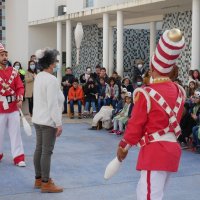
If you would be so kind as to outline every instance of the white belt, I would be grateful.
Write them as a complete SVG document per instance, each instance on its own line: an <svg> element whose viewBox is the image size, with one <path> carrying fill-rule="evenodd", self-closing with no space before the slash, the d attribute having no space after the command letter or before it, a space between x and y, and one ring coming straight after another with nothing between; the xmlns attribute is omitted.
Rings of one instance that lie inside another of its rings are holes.
<svg viewBox="0 0 200 200"><path fill-rule="evenodd" d="M7 99L5 96L0 95L0 101L3 102L3 106L4 110L10 109L9 108L9 107Z"/></svg>
<svg viewBox="0 0 200 200"><path fill-rule="evenodd" d="M150 142L164 141L173 142L177 142L177 141L176 137L174 133L168 132L170 133L167 133L163 135L160 136L159 134L154 134L154 140Z"/></svg>

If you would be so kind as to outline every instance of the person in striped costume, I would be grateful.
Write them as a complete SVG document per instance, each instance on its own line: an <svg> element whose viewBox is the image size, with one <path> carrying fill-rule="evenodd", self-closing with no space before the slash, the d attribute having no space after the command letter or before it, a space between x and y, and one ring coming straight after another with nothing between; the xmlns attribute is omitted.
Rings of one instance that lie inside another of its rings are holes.
<svg viewBox="0 0 200 200"><path fill-rule="evenodd" d="M181 133L181 130L179 124L182 114L185 100L185 93L183 88L170 80L169 76L172 69L184 46L184 38L180 30L176 29L166 30L161 37L158 43L155 53L152 58L151 63L151 69L152 83L145 87L136 89L133 94L134 102L134 107L123 137L119 144L117 155L119 161L122 162L126 157L130 148L135 145L139 146L140 150L136 169L142 172L137 187L137 200L162 200L169 177L172 172L177 172L179 165L181 154L181 148L177 141L177 139Z"/></svg>
<svg viewBox="0 0 200 200"><path fill-rule="evenodd" d="M11 66L7 66L8 57L7 52L4 48L0 42L0 162L3 157L3 139L6 128L7 129L10 137L11 143L11 150L15 166L16 165L22 167L26 167L25 160L24 151L21 137L20 128L20 117L18 109L22 107L23 96L24 92L24 87L19 75L16 69Z"/></svg>

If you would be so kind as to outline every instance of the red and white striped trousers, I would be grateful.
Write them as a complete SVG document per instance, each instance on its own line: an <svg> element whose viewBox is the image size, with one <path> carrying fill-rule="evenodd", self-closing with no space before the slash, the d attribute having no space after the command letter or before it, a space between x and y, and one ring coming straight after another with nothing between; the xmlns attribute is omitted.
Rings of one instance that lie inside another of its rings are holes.
<svg viewBox="0 0 200 200"><path fill-rule="evenodd" d="M137 200L162 200L164 195L164 191L166 187L169 177L171 173L166 171L149 171L143 170L145 171L141 171L141 174L140 179L137 186Z"/></svg>

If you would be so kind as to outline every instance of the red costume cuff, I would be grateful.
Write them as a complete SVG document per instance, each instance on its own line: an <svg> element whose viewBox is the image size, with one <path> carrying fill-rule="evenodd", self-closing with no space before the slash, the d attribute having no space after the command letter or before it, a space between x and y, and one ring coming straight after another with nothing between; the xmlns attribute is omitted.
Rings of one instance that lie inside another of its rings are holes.
<svg viewBox="0 0 200 200"><path fill-rule="evenodd" d="M125 139L124 138L120 141L119 146L120 147L124 150L122 151L128 151L131 147L131 145L127 143Z"/></svg>

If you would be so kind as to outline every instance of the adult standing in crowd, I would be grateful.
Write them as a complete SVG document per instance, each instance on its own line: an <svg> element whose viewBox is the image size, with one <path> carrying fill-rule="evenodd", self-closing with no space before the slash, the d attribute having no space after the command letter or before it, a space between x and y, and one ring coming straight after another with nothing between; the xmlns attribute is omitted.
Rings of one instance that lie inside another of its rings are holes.
<svg viewBox="0 0 200 200"><path fill-rule="evenodd" d="M94 75L92 75L94 80L97 80L100 74L101 66L99 65L98 64L95 68L95 72L92 74Z"/></svg>
<svg viewBox="0 0 200 200"><path fill-rule="evenodd" d="M175 28L164 32L159 41L156 52L151 61L151 67L153 80L153 84L151 84L147 87L136 89L134 93L134 98L135 102L131 117L128 122L124 136L119 145L117 154L119 161L122 161L126 156L130 147L137 144L141 147L138 159L137 168L141 173L137 188L137 199L140 200L145 199L162 200L168 179L172 172L177 172L179 165L181 153L180 145L177 143L177 139L181 133L179 123L182 116L185 97L185 93L183 88L169 79L169 72L174 68L172 67L184 46L184 39L181 32ZM168 63L169 59L171 64Z"/></svg>
<svg viewBox="0 0 200 200"><path fill-rule="evenodd" d="M100 78L104 78L105 82L108 83L109 79L109 78L106 72L106 68L102 67L100 70L100 73L98 79L98 83L100 83Z"/></svg>
<svg viewBox="0 0 200 200"><path fill-rule="evenodd" d="M13 159L15 165L22 167L26 167L25 160L24 151L21 137L20 126L20 120L19 109L21 109L22 105L24 91L24 87L19 75L16 69L12 67L7 66L8 57L8 53L0 42L0 130L1 128L0 135L0 162L3 157L3 137L7 128L10 138L11 144L11 150Z"/></svg>
<svg viewBox="0 0 200 200"><path fill-rule="evenodd" d="M116 71L113 71L112 75L110 76L114 78L115 78L116 84L118 85L119 89L119 94L122 94L121 93L122 80L121 75L120 77ZM120 95L119 96L120 99Z"/></svg>
<svg viewBox="0 0 200 200"><path fill-rule="evenodd" d="M56 186L50 176L51 155L52 155L56 139L56 137L60 136L62 132L62 109L64 100L64 96L60 88L60 85L57 79L53 74L57 68L57 55L59 54L57 50L47 48L43 50L38 50L36 53L38 59L38 63L42 70L35 78L34 87L34 104L32 121L36 130L36 147L34 155L35 179L35 188L40 188L42 192L46 192L53 193L62 192L63 188Z"/></svg>
<svg viewBox="0 0 200 200"><path fill-rule="evenodd" d="M37 73L39 73L41 70L38 64L37 60L36 55L35 56L34 54L30 56L30 61L34 61L35 63Z"/></svg>
<svg viewBox="0 0 200 200"><path fill-rule="evenodd" d="M29 111L31 117L32 117L33 105L33 87L34 81L36 77L37 72L35 62L33 61L29 61L28 65L28 69L25 76L25 81L26 85L25 90L25 98L27 98L28 99Z"/></svg>
<svg viewBox="0 0 200 200"><path fill-rule="evenodd" d="M25 87L25 73L26 73L24 69L22 67L20 62L18 61L16 61L13 65L13 66L17 71Z"/></svg>
<svg viewBox="0 0 200 200"><path fill-rule="evenodd" d="M68 93L69 89L72 85L72 82L75 77L74 76L72 73L72 69L69 67L67 67L65 71L65 75L62 77L62 81L61 84L63 87L63 93L65 97L64 105L64 109L63 114L67 113L67 109Z"/></svg>
<svg viewBox="0 0 200 200"><path fill-rule="evenodd" d="M91 76L92 75L92 71L91 67L87 67L86 70L86 72L80 76L80 83L84 85L85 84L86 84L88 80Z"/></svg>
<svg viewBox="0 0 200 200"><path fill-rule="evenodd" d="M140 76L142 77L145 73L146 71L144 64L144 61L140 59L139 59L135 61L135 66L133 68L133 84L136 84L137 80L137 77Z"/></svg>

